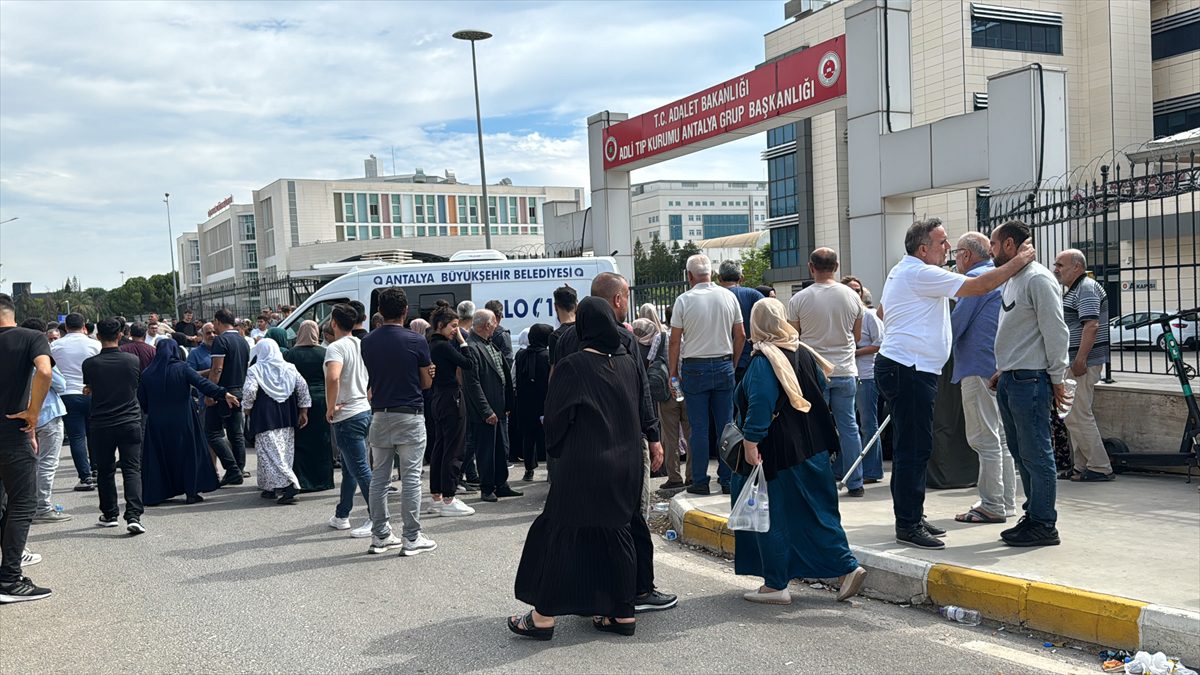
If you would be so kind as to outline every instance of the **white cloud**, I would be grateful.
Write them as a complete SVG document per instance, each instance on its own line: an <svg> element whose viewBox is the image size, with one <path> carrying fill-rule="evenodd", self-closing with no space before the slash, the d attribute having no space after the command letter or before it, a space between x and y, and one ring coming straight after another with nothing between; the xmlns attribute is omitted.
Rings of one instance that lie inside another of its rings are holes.
<svg viewBox="0 0 1200 675"><path fill-rule="evenodd" d="M393 146L399 173L419 166L432 173L452 168L463 181L478 182L469 47L448 35L461 27L484 27L497 37L477 44L489 183L507 176L518 184L587 186L586 116L602 109L639 113L752 68L762 58L762 34L778 26L779 2L453 3L154 3L0 2L0 218L21 217L3 228L0 276L42 289L76 274L84 285L116 286L120 277L164 272L169 266L163 192L171 192L175 234L203 219L207 208L230 192L239 200L278 177L329 178L359 176L362 159L374 152L390 169ZM636 172L635 181L663 177L764 179L760 138L752 138Z"/></svg>

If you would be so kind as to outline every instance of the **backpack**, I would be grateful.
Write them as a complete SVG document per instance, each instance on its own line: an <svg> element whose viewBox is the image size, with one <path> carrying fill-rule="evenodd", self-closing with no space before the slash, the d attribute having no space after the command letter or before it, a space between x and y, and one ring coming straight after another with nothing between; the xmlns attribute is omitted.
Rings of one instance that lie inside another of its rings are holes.
<svg viewBox="0 0 1200 675"><path fill-rule="evenodd" d="M667 336L663 332L659 349L654 359L647 364L646 370L651 396L655 402L666 402L672 398L669 372L667 364Z"/></svg>

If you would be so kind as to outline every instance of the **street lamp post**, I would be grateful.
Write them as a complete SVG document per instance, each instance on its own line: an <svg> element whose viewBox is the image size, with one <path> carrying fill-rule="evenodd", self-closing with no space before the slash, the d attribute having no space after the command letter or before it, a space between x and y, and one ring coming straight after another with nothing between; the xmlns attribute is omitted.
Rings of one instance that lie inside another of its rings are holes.
<svg viewBox="0 0 1200 675"><path fill-rule="evenodd" d="M166 208L169 238L169 245L172 275L172 287L174 304L174 308L172 314L172 319L177 320L179 312L178 289L178 280L175 263L175 245L171 223L169 203L169 193L164 193L164 201Z"/></svg>
<svg viewBox="0 0 1200 675"><path fill-rule="evenodd" d="M491 38L493 35L484 31L467 29L456 32L451 36L457 39L469 41L471 45L471 50L478 138L480 167L481 174L483 226L485 238L485 247L491 250L492 246L490 230L490 214L488 201L481 118L475 48L475 42Z"/></svg>
<svg viewBox="0 0 1200 675"><path fill-rule="evenodd" d="M2 253L0 253L0 285L5 281L5 279L2 274L3 273L2 258ZM5 220L0 221L0 226L5 224L13 221L18 220L19 217L12 217ZM0 234L2 234L2 228L0 228Z"/></svg>

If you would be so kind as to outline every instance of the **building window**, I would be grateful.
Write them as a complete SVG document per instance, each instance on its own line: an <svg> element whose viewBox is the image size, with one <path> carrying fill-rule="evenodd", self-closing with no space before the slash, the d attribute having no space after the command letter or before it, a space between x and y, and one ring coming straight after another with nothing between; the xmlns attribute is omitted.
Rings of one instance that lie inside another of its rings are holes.
<svg viewBox="0 0 1200 675"><path fill-rule="evenodd" d="M469 199L469 213L470 223L475 224L481 223L478 212L479 208L478 202L480 197L472 196Z"/></svg>
<svg viewBox="0 0 1200 675"><path fill-rule="evenodd" d="M669 214L668 218L669 222L669 239L672 241L683 240L682 227L682 216L677 214Z"/></svg>
<svg viewBox="0 0 1200 675"><path fill-rule="evenodd" d="M369 217L371 223L379 223L381 216L380 211L379 194L369 194Z"/></svg>
<svg viewBox="0 0 1200 675"><path fill-rule="evenodd" d="M518 212L519 205L516 197L509 197L508 214L508 222L515 224L519 224L519 210Z"/></svg>
<svg viewBox="0 0 1200 675"><path fill-rule="evenodd" d="M699 183L695 182L682 182L681 185L682 188L697 188Z"/></svg>
<svg viewBox="0 0 1200 675"><path fill-rule="evenodd" d="M785 144L795 140L795 126L793 123L783 126L768 130L767 135L767 147L770 148Z"/></svg>
<svg viewBox="0 0 1200 675"><path fill-rule="evenodd" d="M256 248L254 244L242 244L242 266L246 269L256 269L258 265L257 258Z"/></svg>
<svg viewBox="0 0 1200 675"><path fill-rule="evenodd" d="M509 198L505 196L498 197L498 209L499 223L504 224L509 223L509 213L508 206Z"/></svg>
<svg viewBox="0 0 1200 675"><path fill-rule="evenodd" d="M538 223L537 214L537 198L530 197L528 201L528 221L531 225Z"/></svg>
<svg viewBox="0 0 1200 675"><path fill-rule="evenodd" d="M798 226L793 225L774 228L770 229L771 257L771 268L778 269L799 266L798 235Z"/></svg>
<svg viewBox="0 0 1200 675"><path fill-rule="evenodd" d="M255 226L253 214L239 214L238 221L242 240L255 241Z"/></svg>
<svg viewBox="0 0 1200 675"><path fill-rule="evenodd" d="M1154 136L1158 138L1175 135L1183 131L1200 128L1200 93L1155 102L1154 107Z"/></svg>
<svg viewBox="0 0 1200 675"><path fill-rule="evenodd" d="M1153 60L1163 59L1194 51L1200 50L1200 8L1169 16L1153 21L1151 27L1152 31L1151 44Z"/></svg>
<svg viewBox="0 0 1200 675"><path fill-rule="evenodd" d="M493 224L498 223L497 202L497 197L488 197L488 223Z"/></svg>
<svg viewBox="0 0 1200 675"><path fill-rule="evenodd" d="M390 203L392 215L392 223L399 223L403 222L401 211L401 201L399 195L392 195L390 199Z"/></svg>
<svg viewBox="0 0 1200 675"><path fill-rule="evenodd" d="M425 223L425 216L424 201L422 196L418 195L415 198L415 222L420 223Z"/></svg>
<svg viewBox="0 0 1200 675"><path fill-rule="evenodd" d="M1062 16L1058 13L993 6L972 3L972 46L978 48L999 49L1035 53L1062 54Z"/></svg>
<svg viewBox="0 0 1200 675"><path fill-rule="evenodd" d="M743 234L749 232L749 217L745 214L707 214L702 216L703 229L702 236L707 239Z"/></svg>

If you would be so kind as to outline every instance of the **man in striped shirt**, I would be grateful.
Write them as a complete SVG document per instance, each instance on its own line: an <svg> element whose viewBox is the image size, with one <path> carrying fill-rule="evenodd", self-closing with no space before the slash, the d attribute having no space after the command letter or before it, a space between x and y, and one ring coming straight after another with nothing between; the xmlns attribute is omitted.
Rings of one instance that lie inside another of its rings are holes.
<svg viewBox="0 0 1200 675"><path fill-rule="evenodd" d="M1060 474L1060 478L1079 482L1110 481L1115 477L1093 414L1094 390L1109 356L1108 313L1108 301L1103 286L1086 274L1087 261L1082 252L1076 249L1067 249L1057 255L1054 265L1054 275L1067 290L1063 297L1064 318L1070 333L1069 342L1070 373L1078 381L1072 410L1064 420L1070 434L1073 451L1073 468Z"/></svg>

